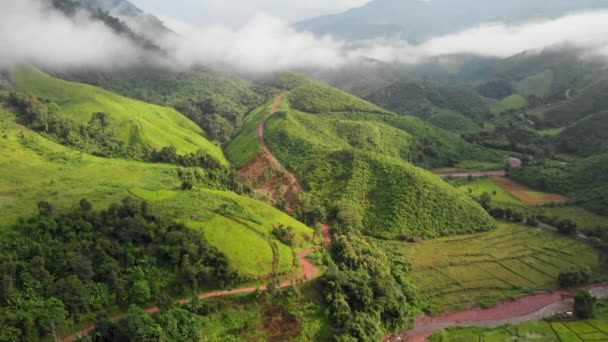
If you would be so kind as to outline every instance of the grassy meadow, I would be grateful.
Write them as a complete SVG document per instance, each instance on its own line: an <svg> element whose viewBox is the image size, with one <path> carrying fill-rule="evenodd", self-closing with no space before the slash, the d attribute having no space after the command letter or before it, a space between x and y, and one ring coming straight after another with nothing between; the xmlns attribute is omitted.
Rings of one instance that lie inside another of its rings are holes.
<svg viewBox="0 0 608 342"><path fill-rule="evenodd" d="M506 109L509 110L515 110L523 108L527 106L528 104L527 100L522 96L520 95L511 95L501 100L501 102Z"/></svg>
<svg viewBox="0 0 608 342"><path fill-rule="evenodd" d="M486 233L437 239L417 244L409 244L402 242L377 241L397 264L411 264L412 271L409 277L430 300L432 310L437 311L462 309L470 305L486 307L494 305L498 300L516 297L539 290L552 290L557 288L557 278L560 272L578 265L586 265L592 269L594 278L600 279L605 276L600 271L600 265L597 251L579 241L550 232L514 224L499 223L496 230Z"/></svg>
<svg viewBox="0 0 608 342"><path fill-rule="evenodd" d="M492 195L492 201L500 203L521 204L519 200L503 189L498 186L490 176L486 178L482 178L466 184L458 188L473 196L478 197L485 193Z"/></svg>
<svg viewBox="0 0 608 342"><path fill-rule="evenodd" d="M175 110L130 99L93 86L60 80L31 67L21 67L13 75L17 91L26 92L41 99L55 102L69 118L81 124L87 124L93 113L100 112L108 113L115 122L118 137L128 145L142 144L158 150L168 146L175 146L180 154L203 150L213 156L224 164L228 163L220 147L207 140L202 129L193 122Z"/></svg>
<svg viewBox="0 0 608 342"><path fill-rule="evenodd" d="M218 191L196 188L192 191L180 191L181 182L177 175L178 166L137 162L118 159L107 159L91 156L57 144L34 132L15 123L13 116L0 108L0 131L2 135L0 147L0 225L6 227L21 217L37 212L37 204L42 198L61 210L74 206L83 198L88 198L96 208L103 208L128 196L132 196L149 202L153 210L168 211L172 217L179 218L194 229L204 232L209 242L227 255L230 262L242 274L254 277L265 276L272 272L285 273L294 269L294 249L312 245L313 230L282 212L264 203L226 191ZM272 228L281 224L293 227L296 233L297 246L285 246L272 235Z"/></svg>

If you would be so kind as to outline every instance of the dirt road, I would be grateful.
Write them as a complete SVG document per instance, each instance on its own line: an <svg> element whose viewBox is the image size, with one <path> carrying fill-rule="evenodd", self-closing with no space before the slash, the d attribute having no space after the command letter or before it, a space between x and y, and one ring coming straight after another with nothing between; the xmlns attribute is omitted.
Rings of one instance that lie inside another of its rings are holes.
<svg viewBox="0 0 608 342"><path fill-rule="evenodd" d="M302 266L302 272L296 277L280 283L279 288L284 288L292 285L300 281L304 281L312 279L319 275L319 269L305 258L310 254L319 248L311 248L299 251L298 254L298 259ZM252 293L259 289L260 291L264 291L268 288L265 286L259 286L257 287L251 287L243 288L227 291L215 291L201 294L197 297L200 299L205 299L237 294L241 294ZM62 339L63 342L71 342L79 337L90 333L96 329L96 325L92 325ZM157 307L153 307L145 310L146 313L153 314L161 310ZM183 304L187 303L192 299L188 298L179 301ZM117 320L125 317L125 315L121 315L112 318L112 320Z"/></svg>
<svg viewBox="0 0 608 342"><path fill-rule="evenodd" d="M285 199L288 205L287 212L292 213L297 206L298 202L298 194L303 190L296 177L283 166L274 155L264 139L266 123L266 119L258 125L258 139L262 149L258 156L240 170L241 174L251 181L252 181L257 191L269 198L272 204L277 204L281 199ZM269 118L280 109L280 108L285 97L279 96L272 105ZM268 178L269 172L274 176Z"/></svg>
<svg viewBox="0 0 608 342"><path fill-rule="evenodd" d="M515 301L501 303L495 307L487 310L477 309L452 313L447 313L438 317L421 316L417 318L415 328L387 339L389 341L424 342L434 333L445 328L457 326L465 327L470 326L476 326L493 327L508 324L515 324L523 322L543 319L572 309L574 292L560 291L549 293L541 293L521 298ZM590 286L589 289L593 295L599 298L608 298L608 283Z"/></svg>
<svg viewBox="0 0 608 342"><path fill-rule="evenodd" d="M440 177L442 178L453 177L466 177L470 176L474 177L493 176L506 176L506 171L504 170L494 170L490 171L464 171L460 172L440 173L436 175Z"/></svg>

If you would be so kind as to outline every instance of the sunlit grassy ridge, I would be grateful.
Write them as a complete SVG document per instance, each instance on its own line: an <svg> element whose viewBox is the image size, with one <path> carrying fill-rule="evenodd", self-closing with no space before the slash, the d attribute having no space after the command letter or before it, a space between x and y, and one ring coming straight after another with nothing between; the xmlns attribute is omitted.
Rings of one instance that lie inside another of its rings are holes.
<svg viewBox="0 0 608 342"><path fill-rule="evenodd" d="M12 74L16 90L28 93L41 99L56 102L70 119L82 124L87 124L93 113L100 112L108 113L116 123L117 136L128 145L142 144L158 150L168 146L175 146L179 153L195 152L202 149L222 162L228 164L220 148L206 139L201 128L181 114L175 110L126 98L96 87L64 81L50 76L32 67L20 67Z"/></svg>
<svg viewBox="0 0 608 342"><path fill-rule="evenodd" d="M443 161L463 156L461 151L468 151L468 147L455 136L426 124L415 118L376 111L376 107L352 96L340 93L339 101L331 106L327 106L322 95L317 103L314 91L309 91L315 82L294 82L296 87L288 92L283 110L267 119L264 138L273 152L286 168L294 172L313 202L318 202L327 209L329 216L346 224L363 228L371 235L393 238L405 236L440 236L466 232L484 231L494 227L494 223L482 209L465 194L458 191L431 174L410 164ZM236 139L253 141L257 134L253 127ZM262 122L264 116L262 112L256 111L251 114L251 121ZM232 160L247 160L238 153L234 156L229 146L228 154ZM338 92L320 84L320 91L326 93ZM316 114L304 112L303 108L311 108ZM443 152L444 147L452 152Z"/></svg>
<svg viewBox="0 0 608 342"><path fill-rule="evenodd" d="M283 225L293 227L296 233L298 246L310 246L313 234L313 230L274 208L258 201L225 191L216 191L196 188L192 191L183 191L179 189L181 182L175 166L94 157L57 144L38 134L15 123L15 117L0 107L0 131L1 135L0 154L0 225L4 227L16 221L18 217L29 215L37 211L37 202L47 200L60 210L76 205L80 199L87 198L99 209L128 196L133 196L149 202L154 211L162 211L185 222L188 226L203 231L211 244L226 254L233 267L242 274L256 277L268 275L271 271L286 272L294 267L293 249L280 243L271 233L274 226ZM273 271L273 262L276 257L277 269ZM270 244L275 244L275 252Z"/></svg>

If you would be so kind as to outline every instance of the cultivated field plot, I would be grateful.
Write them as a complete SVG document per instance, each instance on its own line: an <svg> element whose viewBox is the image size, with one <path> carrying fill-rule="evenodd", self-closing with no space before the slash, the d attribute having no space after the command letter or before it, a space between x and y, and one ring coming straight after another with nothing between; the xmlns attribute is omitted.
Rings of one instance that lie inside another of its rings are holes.
<svg viewBox="0 0 608 342"><path fill-rule="evenodd" d="M508 192L504 190L496 184L493 178L486 177L460 187L458 188L473 196L478 197L485 193L489 193L492 197L492 201L504 203L515 204L521 204L520 200L519 200L513 196Z"/></svg>
<svg viewBox="0 0 608 342"><path fill-rule="evenodd" d="M539 290L548 290L555 289L557 285L556 279L561 271L577 265L586 265L592 269L596 276L599 271L598 253L590 247L576 240L553 233L509 223L499 223L498 229L488 233L439 239L414 245L400 242L376 241L383 246L397 265L409 261L412 267L412 271L409 276L417 287L432 299L438 309L458 309L470 305L491 305L499 300Z"/></svg>
<svg viewBox="0 0 608 342"><path fill-rule="evenodd" d="M528 205L534 206L537 205L543 205L550 202L560 203L564 203L568 201L567 197L557 194L553 194L535 191L516 181L503 177L494 177L494 182L501 188L516 198Z"/></svg>
<svg viewBox="0 0 608 342"><path fill-rule="evenodd" d="M587 320L589 321L571 322L553 322L553 323L541 321L524 323L514 326L507 326L490 329L476 328L460 328L447 330L434 335L430 339L431 342L481 341L512 341L567 342L585 342L589 341L598 342L604 342L608 341L608 331L607 326L608 322L604 320Z"/></svg>

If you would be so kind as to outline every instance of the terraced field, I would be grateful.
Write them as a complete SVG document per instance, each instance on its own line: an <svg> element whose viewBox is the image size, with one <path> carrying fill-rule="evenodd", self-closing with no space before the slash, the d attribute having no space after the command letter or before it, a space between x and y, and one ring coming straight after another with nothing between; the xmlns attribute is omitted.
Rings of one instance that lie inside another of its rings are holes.
<svg viewBox="0 0 608 342"><path fill-rule="evenodd" d="M575 322L550 322L540 321L523 323L515 326L505 326L497 328L488 329L480 328L462 328L441 332L431 337L429 341L434 342L481 341L533 341L548 342L552 341L565 342L585 342L589 341L598 342L603 342L608 341L608 321L601 319Z"/></svg>
<svg viewBox="0 0 608 342"><path fill-rule="evenodd" d="M508 223L499 223L498 229L492 232L466 236L444 238L413 245L397 242L377 241L382 245L397 264L410 262L413 270L410 275L412 280L431 300L434 310L457 310L470 305L491 306L499 300L518 296L539 290L551 290L557 288L556 280L560 272L577 265L586 265L597 273L599 266L597 252L580 242L553 233Z"/></svg>

